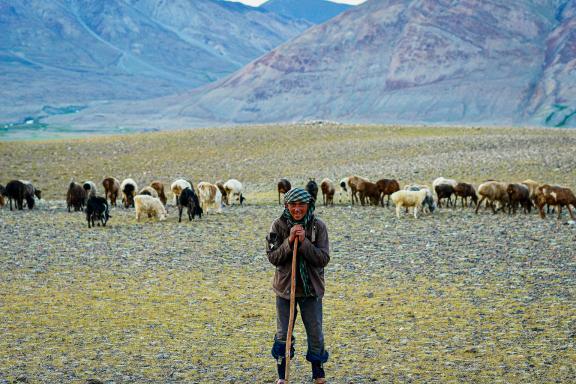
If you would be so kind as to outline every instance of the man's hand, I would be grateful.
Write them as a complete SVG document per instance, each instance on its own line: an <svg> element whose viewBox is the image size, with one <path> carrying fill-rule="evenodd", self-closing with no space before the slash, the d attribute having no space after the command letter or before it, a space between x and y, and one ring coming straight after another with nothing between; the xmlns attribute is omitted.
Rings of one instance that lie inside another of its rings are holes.
<svg viewBox="0 0 576 384"><path fill-rule="evenodd" d="M305 231L303 227L301 225L297 224L292 227L290 231L289 239L289 243L292 244L297 237L300 243L304 242L305 236Z"/></svg>

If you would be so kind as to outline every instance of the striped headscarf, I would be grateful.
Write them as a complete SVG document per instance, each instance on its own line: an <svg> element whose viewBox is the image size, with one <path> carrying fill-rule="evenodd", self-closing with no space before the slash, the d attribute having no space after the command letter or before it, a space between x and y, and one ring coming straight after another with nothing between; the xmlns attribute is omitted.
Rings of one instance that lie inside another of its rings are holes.
<svg viewBox="0 0 576 384"><path fill-rule="evenodd" d="M308 204L308 209L304 218L298 221L293 218L287 207L285 207L282 217L288 222L290 228L297 224L301 225L306 229L308 225L313 222L315 206L315 202L311 195L305 190L301 188L293 188L285 194L284 200L285 204L300 202ZM302 278L304 295L307 296L311 296L311 284L308 272L308 266L303 257L298 257L298 266L301 278Z"/></svg>

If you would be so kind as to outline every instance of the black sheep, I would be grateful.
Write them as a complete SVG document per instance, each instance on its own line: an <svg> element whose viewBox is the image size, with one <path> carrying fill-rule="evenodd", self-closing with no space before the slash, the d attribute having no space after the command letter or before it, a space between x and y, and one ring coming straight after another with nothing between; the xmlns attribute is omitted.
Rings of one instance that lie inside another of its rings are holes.
<svg viewBox="0 0 576 384"><path fill-rule="evenodd" d="M310 179L305 188L306 191L311 195L314 200L315 201L316 201L318 192L318 186L314 179Z"/></svg>
<svg viewBox="0 0 576 384"><path fill-rule="evenodd" d="M182 213L184 207L187 207L187 211L190 222L196 215L199 218L201 218L203 211L200 205L199 200L197 196L192 189L186 187L181 193L178 198L179 222L181 222Z"/></svg>
<svg viewBox="0 0 576 384"><path fill-rule="evenodd" d="M66 199L68 211L69 212L71 211L70 207L74 207L74 211L82 211L86 201L87 197L87 192L83 186L75 182L71 182L68 189Z"/></svg>
<svg viewBox="0 0 576 384"><path fill-rule="evenodd" d="M451 196L455 193L454 189L452 185L446 184L440 184L435 187L435 191L437 195L438 201L438 206L440 209L441 205L441 200L443 199L447 199L447 205L448 207L452 203Z"/></svg>
<svg viewBox="0 0 576 384"><path fill-rule="evenodd" d="M35 203L34 196L38 197L38 199L41 199L41 190L35 189L33 185L29 182L18 180L12 180L6 185L5 190L5 196L8 197L10 204L10 210L13 210L12 205L12 200L15 200L15 204L18 210L22 210L24 205L24 200L26 200L27 205L29 209L33 209Z"/></svg>
<svg viewBox="0 0 576 384"><path fill-rule="evenodd" d="M86 208L86 218L88 222L88 228L94 227L95 221L98 221L98 227L102 222L102 226L106 226L107 221L112 217L109 214L109 207L106 199L102 197L96 196L91 196L88 200Z"/></svg>

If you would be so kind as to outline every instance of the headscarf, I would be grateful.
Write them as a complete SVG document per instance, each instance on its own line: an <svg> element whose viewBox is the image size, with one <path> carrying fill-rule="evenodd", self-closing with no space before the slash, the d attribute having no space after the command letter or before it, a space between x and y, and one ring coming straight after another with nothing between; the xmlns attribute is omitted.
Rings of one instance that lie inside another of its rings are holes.
<svg viewBox="0 0 576 384"><path fill-rule="evenodd" d="M282 217L287 221L290 229L297 224L301 225L306 229L309 224L313 222L315 206L315 202L311 195L305 190L301 188L293 188L285 194L284 199L285 204L300 202L308 204L308 209L306 215L300 220L295 220L286 206L285 208ZM308 268L306 260L302 257L298 257L298 266L303 285L304 296L311 296L311 291L310 287L311 285L310 278L308 272Z"/></svg>

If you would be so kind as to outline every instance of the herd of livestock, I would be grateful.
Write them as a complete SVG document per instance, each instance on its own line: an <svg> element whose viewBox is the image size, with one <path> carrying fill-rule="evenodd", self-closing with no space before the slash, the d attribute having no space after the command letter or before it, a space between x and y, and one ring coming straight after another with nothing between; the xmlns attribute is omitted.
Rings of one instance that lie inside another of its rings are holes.
<svg viewBox="0 0 576 384"><path fill-rule="evenodd" d="M414 218L418 218L418 212L432 212L438 207L456 207L459 197L463 208L472 206L477 214L483 202L495 213L507 210L511 215L520 208L527 214L536 206L542 218L554 207L560 219L564 206L575 221L576 198L571 189L557 185L543 184L528 179L514 184L489 179L476 188L471 184L441 177L434 180L431 187L427 185L409 184L401 188L399 181L392 179L383 179L373 182L359 175L343 178L338 185L326 177L319 185L311 178L305 189L317 200L319 190L322 194L322 203L326 206L333 205L337 186L340 192L340 202L344 196L353 204L390 206L391 199L396 208L396 214L399 219L402 208L413 208ZM84 211L89 228L95 224L105 226L110 217L109 206L115 206L120 197L124 208L135 208L136 218L139 222L143 216L165 220L167 199L163 182L155 181L140 189L131 177L120 181L112 176L102 180L103 196L98 196L98 188L94 182L86 181L80 184L73 181L69 185L66 195L67 211ZM237 202L242 205L245 200L243 183L235 179L217 183L199 182L195 189L190 181L178 178L169 186L178 209L179 223L185 208L189 221L212 209L220 213L223 205L231 205ZM8 202L11 211L14 207L22 211L24 205L33 210L36 198L41 199L41 191L29 182L22 180L12 180L5 186L0 185L0 208ZM277 183L278 203L281 204L280 196L292 188L290 181L282 177Z"/></svg>

